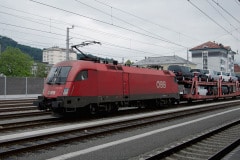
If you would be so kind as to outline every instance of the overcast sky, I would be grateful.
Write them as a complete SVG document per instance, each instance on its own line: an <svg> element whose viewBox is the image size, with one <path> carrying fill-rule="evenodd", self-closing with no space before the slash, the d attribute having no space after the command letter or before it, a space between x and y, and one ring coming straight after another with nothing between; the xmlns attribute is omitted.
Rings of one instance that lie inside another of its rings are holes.
<svg viewBox="0 0 240 160"><path fill-rule="evenodd" d="M99 41L103 45L92 45L81 48L84 52L93 54L97 56L113 58L120 61L129 59L134 62L144 59L146 57L151 57L177 55L187 59L187 50L208 41L214 41L231 47L234 52L240 51L240 4L239 0L0 0L0 35L6 36L11 38L22 44L40 48L48 48L53 46L66 47L66 28L74 25L74 29L70 29L70 45L80 44L84 41Z"/></svg>

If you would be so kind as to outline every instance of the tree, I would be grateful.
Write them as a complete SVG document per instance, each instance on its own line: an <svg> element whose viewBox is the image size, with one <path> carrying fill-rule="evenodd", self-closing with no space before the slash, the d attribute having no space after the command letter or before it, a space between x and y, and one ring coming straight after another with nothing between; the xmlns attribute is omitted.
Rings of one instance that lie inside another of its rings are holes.
<svg viewBox="0 0 240 160"><path fill-rule="evenodd" d="M43 77L41 78L47 77L46 64L41 63L37 63L37 68L36 75L34 76L39 77Z"/></svg>
<svg viewBox="0 0 240 160"><path fill-rule="evenodd" d="M128 59L125 63L125 64L130 66L131 65L134 63L129 60Z"/></svg>
<svg viewBox="0 0 240 160"><path fill-rule="evenodd" d="M11 47L7 47L5 51L1 53L0 58L0 73L1 73L7 76L16 76L21 77L30 76L31 74L31 68L33 64L33 59L28 55L22 52L21 51L20 49Z"/></svg>

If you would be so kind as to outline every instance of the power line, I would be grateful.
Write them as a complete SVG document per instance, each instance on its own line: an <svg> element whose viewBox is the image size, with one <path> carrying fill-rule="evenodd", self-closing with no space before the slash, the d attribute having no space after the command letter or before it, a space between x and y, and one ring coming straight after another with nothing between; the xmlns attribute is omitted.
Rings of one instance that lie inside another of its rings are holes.
<svg viewBox="0 0 240 160"><path fill-rule="evenodd" d="M112 15L113 14L110 14L101 10L97 8L82 2L78 0L75 0L76 2L81 3L81 4L96 10L106 15L111 16L111 18L114 18L131 26L141 30L148 33L156 36L163 39L165 42L174 43L176 42L171 42L171 41L165 38L154 33L150 32L143 28L130 23L122 19Z"/></svg>
<svg viewBox="0 0 240 160"><path fill-rule="evenodd" d="M160 55L155 53L143 51L131 48L132 47L127 47L114 44L106 42L104 42L104 44L112 47L121 48L126 50L130 50L132 51L146 54L146 53L154 55ZM10 24L6 23L1 23L3 24L12 26L21 28L26 29L34 30L36 31L48 33L57 35L64 36L63 34L59 34L55 33L42 30L37 30L32 28L20 26ZM83 38L72 37L77 39L81 39ZM9 14L12 16L15 16L11 14ZM82 37L83 37L83 35L79 35ZM150 45L154 45L149 43L148 43ZM88 38L90 37L84 36ZM85 40L87 40L86 38ZM39 46L41 46L40 44ZM92 37L91 38L92 40Z"/></svg>
<svg viewBox="0 0 240 160"><path fill-rule="evenodd" d="M55 20L48 17L46 17L39 15L24 11L20 10L5 6L0 4L0 6L6 9L12 10L26 14L37 17L43 18L44 20L42 20L40 21L45 21L49 22L50 19L51 22L54 23L62 23L66 25L72 25L63 21L57 20L55 18ZM45 20L46 19L48 19L49 19L49 20Z"/></svg>
<svg viewBox="0 0 240 160"><path fill-rule="evenodd" d="M25 35L27 34L36 36L41 37L53 39L61 40L63 39L57 38L46 36L41 35L32 33L19 31L10 29L7 29L3 28L5 29L1 28L0 29L7 30L12 32L16 32L21 33Z"/></svg>
<svg viewBox="0 0 240 160"><path fill-rule="evenodd" d="M26 27L21 26L7 23L1 22L0 23L1 24L2 24L15 27L26 29L40 32L52 34L57 35L64 36L66 35L61 34L48 31L46 31L38 29Z"/></svg>
<svg viewBox="0 0 240 160"><path fill-rule="evenodd" d="M28 42L25 44L34 44L32 45L37 46L41 48L43 48L41 47L48 48L51 44L52 46L52 43L48 43L44 42L35 41L23 38L23 37L27 35L32 35L40 37L48 38L52 39L56 39L58 38L44 36L40 35L33 34L28 32L22 32L14 30L7 29L3 29L6 31L6 30L8 31L20 33L25 35L20 37L16 36L16 34L10 35L11 36L7 35L3 35L13 39L19 39L18 42ZM1 27L0 29L2 29ZM5 31L4 33L6 33Z"/></svg>
<svg viewBox="0 0 240 160"><path fill-rule="evenodd" d="M122 36L116 34L108 33L101 31L93 29L88 27L84 27L76 25L73 25L76 27L83 28L91 31L100 33L101 34L117 38L129 41L131 43L132 41L137 42L143 44L154 46L163 48L171 50L173 50L173 49L168 47L157 44L147 42L138 40L136 39L131 38Z"/></svg>
<svg viewBox="0 0 240 160"><path fill-rule="evenodd" d="M189 3L197 9L203 14L207 17L213 22L225 31L239 41L240 41L237 37L236 37L230 32L221 25L211 17L202 10L189 0L188 1Z"/></svg>
<svg viewBox="0 0 240 160"><path fill-rule="evenodd" d="M240 21L230 13L225 9L217 2L214 0L212 0L214 3L224 11L231 17L239 23L240 23Z"/></svg>
<svg viewBox="0 0 240 160"><path fill-rule="evenodd" d="M102 43L103 44L114 47L119 48L120 48L133 51L141 53L157 55L159 55L159 54L148 52L135 49L128 47L123 46L114 44L108 42L104 42L100 40ZM6 23L0 22L0 24L2 24L15 27L21 28L25 29L32 30L45 33L52 34L60 36L64 36L65 38L65 35L52 32L42 30L26 27L20 26ZM72 37L74 38L84 40L88 40L86 39L76 37ZM89 37L87 38L91 38L91 39L93 38ZM87 37L86 35L85 37ZM95 40L97 40L96 38Z"/></svg>
<svg viewBox="0 0 240 160"><path fill-rule="evenodd" d="M28 21L39 24L51 27L52 28L54 28L59 30L63 30L66 31L64 29L52 26L53 25L49 26L49 24L42 23L38 22L42 20L36 19L37 21L32 20L28 19L31 17L22 17L15 14L12 14L0 11L1 14L4 14L15 17L16 18L22 19Z"/></svg>
<svg viewBox="0 0 240 160"><path fill-rule="evenodd" d="M235 1L240 7L240 1L239 0L235 0Z"/></svg>
<svg viewBox="0 0 240 160"><path fill-rule="evenodd" d="M185 48L189 48L187 47L182 45L174 42L170 42L163 39L158 38L154 36L153 36L143 33L133 30L120 26L106 22L98 19L94 18L79 14L75 12L70 11L60 8L50 5L40 2L33 0L29 0L35 3L39 3L38 4L46 6L52 8L63 11L69 13L82 17L93 20L97 22L98 22L109 25L114 26L114 27L122 29L128 31L144 36L158 40L168 43L178 46Z"/></svg>
<svg viewBox="0 0 240 160"><path fill-rule="evenodd" d="M218 9L214 7L209 1L210 0L207 0L208 4L213 8L214 8L214 10L218 12L218 13L224 20L230 24L230 26L234 27L233 28L237 30L237 28L231 24L231 22L218 10L216 10Z"/></svg>
<svg viewBox="0 0 240 160"><path fill-rule="evenodd" d="M201 41L197 39L189 36L178 31L176 31L167 27L154 22L144 18L138 16L131 13L118 8L112 6L108 4L98 0L93 0L101 4L111 8L112 9L118 10L119 11L128 15L130 15L145 22L147 22L151 24L155 25L161 28L177 34L179 34L183 36L187 37L194 40Z"/></svg>
<svg viewBox="0 0 240 160"><path fill-rule="evenodd" d="M106 35L111 36L118 38L124 39L130 41L135 41L139 43L155 46L161 47L164 48L173 50L173 49L160 45L158 45L146 42L141 41L127 37L125 37L115 34L103 32L98 30L87 27L85 27L74 24L74 26L78 28L82 28L96 32ZM33 18L28 17L24 17L16 15L17 14L12 14L0 11L0 13L12 16L16 18L24 19L25 20L39 24L43 25L48 26L51 28L59 29L60 30L65 31L65 30L61 28L55 27L52 25L47 24L38 22L40 21L49 22L49 21L53 22L58 20L52 19L50 19L47 17L40 16L42 18L48 19L50 20L33 19L37 21L28 20ZM36 16L38 16L39 15L34 14L29 13L31 12L27 12L19 10L18 10L8 7L1 5L0 6L2 7L19 12ZM62 22L61 23L70 25L70 23L67 23L63 21L56 22L58 23ZM83 36L82 34L81 36Z"/></svg>

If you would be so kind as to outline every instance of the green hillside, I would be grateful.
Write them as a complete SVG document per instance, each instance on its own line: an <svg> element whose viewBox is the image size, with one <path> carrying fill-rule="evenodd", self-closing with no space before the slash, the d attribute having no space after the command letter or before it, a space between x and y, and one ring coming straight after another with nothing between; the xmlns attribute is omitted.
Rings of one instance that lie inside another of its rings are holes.
<svg viewBox="0 0 240 160"><path fill-rule="evenodd" d="M28 46L20 44L12 39L7 37L3 36L0 35L0 39L1 51L2 52L9 46L16 48L19 48L22 52L27 54L31 56L34 60L35 61L42 62L42 49L36 48L35 48ZM104 58L95 56L90 54L86 54L88 57L96 59L103 60L110 62L110 63L114 61L114 59L110 58ZM77 58L80 59L82 59L84 56L81 54L77 54Z"/></svg>
<svg viewBox="0 0 240 160"><path fill-rule="evenodd" d="M42 60L42 49L36 48L35 48L28 46L20 44L12 39L7 37L3 36L0 35L0 39L1 51L2 52L9 46L16 48L19 48L22 52L27 54L31 56L34 60L34 61L38 61L41 62Z"/></svg>

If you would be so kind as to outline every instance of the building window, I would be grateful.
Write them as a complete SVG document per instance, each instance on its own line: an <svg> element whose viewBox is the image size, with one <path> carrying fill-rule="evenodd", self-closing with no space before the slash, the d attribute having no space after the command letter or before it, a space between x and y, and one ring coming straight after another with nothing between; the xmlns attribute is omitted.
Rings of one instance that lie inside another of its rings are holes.
<svg viewBox="0 0 240 160"><path fill-rule="evenodd" d="M208 63L207 64L207 59L203 59L203 65L207 65Z"/></svg>
<svg viewBox="0 0 240 160"><path fill-rule="evenodd" d="M208 57L208 51L203 51L202 54L203 57Z"/></svg>
<svg viewBox="0 0 240 160"><path fill-rule="evenodd" d="M225 62L222 58L220 62L221 65L225 65Z"/></svg>
<svg viewBox="0 0 240 160"><path fill-rule="evenodd" d="M202 54L202 59L203 69L208 69L208 51L203 51Z"/></svg>

